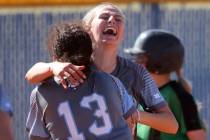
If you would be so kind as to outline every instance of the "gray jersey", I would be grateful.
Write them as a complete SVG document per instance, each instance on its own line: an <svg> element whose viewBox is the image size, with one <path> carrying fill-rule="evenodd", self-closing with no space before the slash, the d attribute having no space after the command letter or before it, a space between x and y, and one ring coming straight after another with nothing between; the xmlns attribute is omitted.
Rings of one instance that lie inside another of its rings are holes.
<svg viewBox="0 0 210 140"><path fill-rule="evenodd" d="M115 76L120 79L128 91L137 101L139 103L149 110L150 111L154 111L159 108L163 107L166 104L163 97L161 96L159 91L157 87L151 77L147 70L141 65L134 63L127 59L120 57L118 57L117 66L113 72L111 74Z"/></svg>
<svg viewBox="0 0 210 140"><path fill-rule="evenodd" d="M132 97L128 95L126 91L120 82L120 81L110 75L104 73L98 72L92 72L88 78L81 86L76 89L69 88L66 90L52 79L39 86L38 88L34 89L31 95L31 106L29 115L27 121L27 129L31 132L28 134L32 136L45 137L49 137L55 140L131 140L131 133L124 119L132 114L135 110L134 103L133 105Z"/></svg>

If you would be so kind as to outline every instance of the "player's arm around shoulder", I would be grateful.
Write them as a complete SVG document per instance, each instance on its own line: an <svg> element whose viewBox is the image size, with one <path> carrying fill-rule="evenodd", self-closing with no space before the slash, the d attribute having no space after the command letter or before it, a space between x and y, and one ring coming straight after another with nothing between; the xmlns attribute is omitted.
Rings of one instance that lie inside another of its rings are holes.
<svg viewBox="0 0 210 140"><path fill-rule="evenodd" d="M151 126L151 127L160 131L163 132L171 134L176 134L178 130L178 123L175 118L173 114L170 110L168 106L169 105L166 105L156 110L156 112L152 113L144 111L141 111L141 117L139 123L140 123Z"/></svg>
<svg viewBox="0 0 210 140"><path fill-rule="evenodd" d="M52 73L51 68L52 63L51 65L51 63L39 62L35 64L27 71L27 72L25 76L25 78L29 83L33 84L37 84L41 82L54 74Z"/></svg>
<svg viewBox="0 0 210 140"><path fill-rule="evenodd" d="M76 85L78 83L83 83L83 80L87 78L86 77L84 73L81 71L86 67L82 66L77 66L70 63L68 63L53 61L55 62L47 63L43 62L39 62L33 65L27 72L25 76L25 78L29 83L33 84L37 84L42 82L46 79L52 76L56 76L60 78L61 79L61 83L64 88L67 88L67 84L65 81L66 77L73 85Z"/></svg>

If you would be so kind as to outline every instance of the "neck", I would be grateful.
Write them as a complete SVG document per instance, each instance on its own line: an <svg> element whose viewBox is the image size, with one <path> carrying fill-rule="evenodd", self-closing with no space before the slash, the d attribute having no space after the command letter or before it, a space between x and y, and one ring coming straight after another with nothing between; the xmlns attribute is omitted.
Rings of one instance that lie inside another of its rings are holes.
<svg viewBox="0 0 210 140"><path fill-rule="evenodd" d="M170 74L158 74L150 73L152 77L156 83L158 87L160 87L166 84L170 81Z"/></svg>
<svg viewBox="0 0 210 140"><path fill-rule="evenodd" d="M96 47L94 50L93 56L93 60L98 69L107 73L109 73L113 72L116 66L117 62L117 47L115 46L103 46L101 45L100 47Z"/></svg>

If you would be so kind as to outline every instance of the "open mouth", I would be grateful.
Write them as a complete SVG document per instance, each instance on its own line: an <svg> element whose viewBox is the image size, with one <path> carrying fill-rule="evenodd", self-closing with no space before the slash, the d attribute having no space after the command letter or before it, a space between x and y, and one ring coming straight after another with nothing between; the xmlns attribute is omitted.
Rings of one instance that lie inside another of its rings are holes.
<svg viewBox="0 0 210 140"><path fill-rule="evenodd" d="M103 32L104 35L111 35L116 36L117 34L117 30L116 29L112 27L110 27L106 28Z"/></svg>

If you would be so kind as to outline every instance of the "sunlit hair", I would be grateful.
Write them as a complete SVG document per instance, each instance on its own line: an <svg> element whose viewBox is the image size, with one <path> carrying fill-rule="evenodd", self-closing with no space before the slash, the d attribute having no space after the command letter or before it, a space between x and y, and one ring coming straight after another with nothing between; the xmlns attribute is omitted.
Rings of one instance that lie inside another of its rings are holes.
<svg viewBox="0 0 210 140"><path fill-rule="evenodd" d="M96 6L88 11L85 15L83 19L83 20L85 23L85 24L90 26L93 20L97 13L98 12L102 9L106 7L111 7L115 9L117 9L115 10L119 12L119 13L123 18L125 21L125 16L122 11L119 7L111 3L103 3L101 4Z"/></svg>

